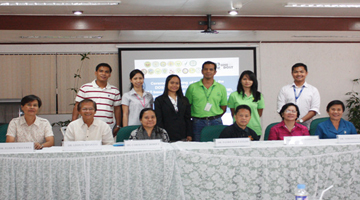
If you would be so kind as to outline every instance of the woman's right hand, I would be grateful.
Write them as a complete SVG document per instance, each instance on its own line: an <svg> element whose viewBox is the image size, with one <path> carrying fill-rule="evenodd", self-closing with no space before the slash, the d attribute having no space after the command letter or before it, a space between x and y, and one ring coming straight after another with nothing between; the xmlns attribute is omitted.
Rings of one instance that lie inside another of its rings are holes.
<svg viewBox="0 0 360 200"><path fill-rule="evenodd" d="M44 146L39 143L35 142L34 144L34 148L38 150L44 148L42 147Z"/></svg>

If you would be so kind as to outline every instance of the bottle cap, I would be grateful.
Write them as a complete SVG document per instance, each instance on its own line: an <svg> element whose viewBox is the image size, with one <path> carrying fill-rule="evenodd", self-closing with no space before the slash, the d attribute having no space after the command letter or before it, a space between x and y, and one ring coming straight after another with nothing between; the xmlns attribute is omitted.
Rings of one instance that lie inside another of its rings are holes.
<svg viewBox="0 0 360 200"><path fill-rule="evenodd" d="M297 187L299 189L305 189L306 188L305 184L298 184Z"/></svg>

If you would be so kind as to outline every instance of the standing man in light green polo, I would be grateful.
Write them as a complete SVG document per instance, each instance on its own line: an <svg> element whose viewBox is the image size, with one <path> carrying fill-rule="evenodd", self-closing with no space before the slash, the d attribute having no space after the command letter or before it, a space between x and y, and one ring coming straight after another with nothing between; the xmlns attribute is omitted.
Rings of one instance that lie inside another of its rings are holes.
<svg viewBox="0 0 360 200"><path fill-rule="evenodd" d="M218 83L214 80L214 76L216 73L216 64L210 61L206 61L202 66L203 79L190 85L186 91L186 95L191 105L191 113L193 120L193 125L194 141L200 141L200 135L201 131L205 126L218 125L222 125L221 116L225 113L227 106L227 93L226 88L222 84Z"/></svg>

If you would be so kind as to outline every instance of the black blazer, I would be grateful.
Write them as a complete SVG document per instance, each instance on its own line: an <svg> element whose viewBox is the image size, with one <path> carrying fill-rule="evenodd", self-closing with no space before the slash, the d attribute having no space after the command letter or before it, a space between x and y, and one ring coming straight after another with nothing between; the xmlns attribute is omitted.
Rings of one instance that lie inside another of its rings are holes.
<svg viewBox="0 0 360 200"><path fill-rule="evenodd" d="M191 105L186 97L182 98L178 98L177 104L178 108L178 112L176 112L172 103L167 95L161 95L155 99L155 111L157 119L157 125L162 128L166 130L169 136L171 141L178 141L184 139L188 136L193 137L192 134L191 111Z"/></svg>

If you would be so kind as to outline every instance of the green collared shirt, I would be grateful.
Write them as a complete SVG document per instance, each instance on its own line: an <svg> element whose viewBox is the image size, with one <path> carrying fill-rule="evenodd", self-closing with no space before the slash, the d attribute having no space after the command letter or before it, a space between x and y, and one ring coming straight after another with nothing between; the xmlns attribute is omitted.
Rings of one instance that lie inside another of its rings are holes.
<svg viewBox="0 0 360 200"><path fill-rule="evenodd" d="M226 88L222 84L218 83L214 80L214 83L207 89L203 84L202 79L199 81L194 83L189 86L186 92L186 96L191 104L191 113L192 117L197 117L199 118L215 116L223 114L223 111L220 106L227 106L227 93ZM208 111L204 110L207 103L212 104L211 109Z"/></svg>

